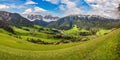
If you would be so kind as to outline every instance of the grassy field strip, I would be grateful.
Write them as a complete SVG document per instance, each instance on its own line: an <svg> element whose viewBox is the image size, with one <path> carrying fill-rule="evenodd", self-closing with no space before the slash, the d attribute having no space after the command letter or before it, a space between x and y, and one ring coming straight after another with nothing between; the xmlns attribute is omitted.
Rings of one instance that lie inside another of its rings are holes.
<svg viewBox="0 0 120 60"><path fill-rule="evenodd" d="M5 34L1 34L0 32L0 37L1 35L0 39L1 43L0 41L0 45L8 46L9 47L21 49L26 50L38 50L36 51L41 50L41 51L52 50L61 49L74 46L81 44L80 42L78 43L73 43L58 45L44 45L31 43L24 40L20 40L18 39ZM8 38L9 38L9 39L8 40Z"/></svg>

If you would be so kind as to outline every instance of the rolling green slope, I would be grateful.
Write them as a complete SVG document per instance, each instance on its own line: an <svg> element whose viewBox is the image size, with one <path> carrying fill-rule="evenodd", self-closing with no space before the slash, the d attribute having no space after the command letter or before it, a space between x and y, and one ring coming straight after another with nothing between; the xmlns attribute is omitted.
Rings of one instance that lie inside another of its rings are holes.
<svg viewBox="0 0 120 60"><path fill-rule="evenodd" d="M79 29L76 24L75 26L74 24L73 28L72 28L68 30L63 31L63 34L70 35L78 35L80 31L81 32L90 32L84 29Z"/></svg>
<svg viewBox="0 0 120 60"><path fill-rule="evenodd" d="M100 29L96 34L96 35L101 36L99 35L103 35L110 32L111 30Z"/></svg>
<svg viewBox="0 0 120 60"><path fill-rule="evenodd" d="M66 34L70 34L68 35L73 34L71 35L76 34L81 31L79 29L79 27L78 29L76 25L74 25L74 27L72 29L64 31L63 33Z"/></svg>
<svg viewBox="0 0 120 60"><path fill-rule="evenodd" d="M20 40L10 36L0 33L0 60L119 60L120 58L119 59L120 53L119 55L120 46L119 48L120 44L120 29L117 29L117 30L110 33L102 37L98 38L94 40L90 40L85 42L78 43L74 43L59 45L38 45L23 41Z"/></svg>

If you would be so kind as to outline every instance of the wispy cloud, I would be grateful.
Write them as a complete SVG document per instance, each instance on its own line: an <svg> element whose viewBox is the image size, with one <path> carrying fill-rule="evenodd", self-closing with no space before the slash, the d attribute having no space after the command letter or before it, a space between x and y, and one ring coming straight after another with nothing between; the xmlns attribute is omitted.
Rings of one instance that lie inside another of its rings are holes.
<svg viewBox="0 0 120 60"><path fill-rule="evenodd" d="M30 8L26 9L23 13L24 14L32 14L39 13L47 11L47 10L44 9L39 7L34 7L34 9Z"/></svg>
<svg viewBox="0 0 120 60"><path fill-rule="evenodd" d="M45 0L43 1L47 1L53 4L57 4L60 6L58 8L65 13L63 14L65 15L69 15L76 14L80 14L81 12L81 10L78 6L77 8L76 0L74 2L70 0ZM59 3L60 3L61 4L59 4Z"/></svg>
<svg viewBox="0 0 120 60"><path fill-rule="evenodd" d="M10 8L10 7L6 5L0 4L0 10L5 10L9 8Z"/></svg>
<svg viewBox="0 0 120 60"><path fill-rule="evenodd" d="M64 4L62 8L66 9L64 11L66 16L67 15L80 14L81 13L81 9L77 7L76 3L69 0L61 0L61 3L65 4L65 6Z"/></svg>
<svg viewBox="0 0 120 60"><path fill-rule="evenodd" d="M45 1L49 2L53 4L57 4L61 1L59 0L42 0Z"/></svg>
<svg viewBox="0 0 120 60"><path fill-rule="evenodd" d="M25 3L26 5L33 4L38 4L38 3L31 1L33 0L29 0Z"/></svg>
<svg viewBox="0 0 120 60"><path fill-rule="evenodd" d="M116 7L117 9L119 2L120 4L120 0L86 0L86 1L93 9L92 13L91 11L90 14L94 14L108 17L112 17L113 19L113 15L115 19L116 18L118 17L114 14L116 14L116 9L117 11Z"/></svg>
<svg viewBox="0 0 120 60"><path fill-rule="evenodd" d="M44 9L39 7L35 7L34 10L34 12L43 12L47 10Z"/></svg>
<svg viewBox="0 0 120 60"><path fill-rule="evenodd" d="M31 14L33 12L31 8L27 9L22 13L25 14Z"/></svg>

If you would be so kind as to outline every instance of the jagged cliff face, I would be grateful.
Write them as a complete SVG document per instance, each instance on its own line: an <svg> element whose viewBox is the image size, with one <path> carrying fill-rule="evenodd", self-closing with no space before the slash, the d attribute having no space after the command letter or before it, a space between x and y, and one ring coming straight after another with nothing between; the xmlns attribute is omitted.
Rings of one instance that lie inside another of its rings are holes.
<svg viewBox="0 0 120 60"><path fill-rule="evenodd" d="M35 20L33 19L37 20L35 19L42 20L43 18L43 16L39 15L28 15L27 18L31 20Z"/></svg>
<svg viewBox="0 0 120 60"><path fill-rule="evenodd" d="M41 15L28 15L27 18L34 21L35 20L41 20L49 22L50 21L55 21L59 19L59 17L50 15L43 16Z"/></svg>

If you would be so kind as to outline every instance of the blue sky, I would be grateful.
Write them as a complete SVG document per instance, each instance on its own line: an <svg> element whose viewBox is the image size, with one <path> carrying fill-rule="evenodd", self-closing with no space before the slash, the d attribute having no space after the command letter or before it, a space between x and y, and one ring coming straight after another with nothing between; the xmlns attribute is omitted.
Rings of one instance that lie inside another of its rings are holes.
<svg viewBox="0 0 120 60"><path fill-rule="evenodd" d="M120 1L118 0L0 0L0 10L5 10L7 11L19 13L23 15L32 14L39 14L44 15L51 14L57 16L64 16L68 15L81 14L91 14L100 15L104 13L103 17L104 16L109 16L114 15L112 14L114 13L110 14L112 10L116 7L118 6L116 5L120 3Z"/></svg>

